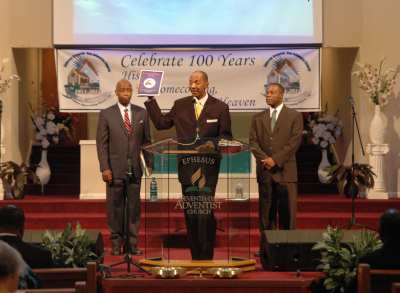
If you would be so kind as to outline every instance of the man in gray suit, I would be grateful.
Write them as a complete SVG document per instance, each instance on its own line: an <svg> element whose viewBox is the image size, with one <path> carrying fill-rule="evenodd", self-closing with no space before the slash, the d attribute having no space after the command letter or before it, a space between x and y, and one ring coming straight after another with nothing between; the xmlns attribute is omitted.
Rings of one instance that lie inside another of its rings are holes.
<svg viewBox="0 0 400 293"><path fill-rule="evenodd" d="M272 228L276 219L276 211L279 215L279 226L284 229L295 229L296 225L297 197L297 168L295 154L300 145L303 131L303 122L302 115L294 109L287 108L283 103L284 87L278 83L272 83L267 86L266 99L269 109L255 115L252 120L249 139L251 150L256 159L257 165L257 178L259 190L259 212L260 228L261 232Z"/></svg>
<svg viewBox="0 0 400 293"><path fill-rule="evenodd" d="M129 242L132 254L142 254L137 247L137 242L140 217L140 188L142 173L142 169L140 163L140 153L143 145L150 143L150 136L148 116L146 110L130 103L132 92L132 84L127 80L120 80L116 86L115 92L118 98L118 103L100 112L96 140L98 157L103 180L107 184L106 189L106 197L108 225L111 233L112 251L113 256L121 254L121 247L124 237L123 209L124 193L125 187L128 196L129 210L129 222L128 226L129 234Z"/></svg>

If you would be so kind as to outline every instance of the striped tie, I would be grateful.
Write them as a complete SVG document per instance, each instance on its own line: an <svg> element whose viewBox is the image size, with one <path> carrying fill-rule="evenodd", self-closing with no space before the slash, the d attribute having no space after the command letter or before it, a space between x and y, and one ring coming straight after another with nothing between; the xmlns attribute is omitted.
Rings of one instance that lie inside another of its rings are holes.
<svg viewBox="0 0 400 293"><path fill-rule="evenodd" d="M125 109L124 112L124 124L126 129L129 135L130 134L132 133L132 127L129 116L128 109Z"/></svg>

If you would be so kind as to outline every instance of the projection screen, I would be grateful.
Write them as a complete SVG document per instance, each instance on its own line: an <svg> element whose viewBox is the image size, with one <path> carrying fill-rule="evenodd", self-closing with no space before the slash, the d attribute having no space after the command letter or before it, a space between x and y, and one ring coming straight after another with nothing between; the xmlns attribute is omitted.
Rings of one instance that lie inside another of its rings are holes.
<svg viewBox="0 0 400 293"><path fill-rule="evenodd" d="M322 44L322 0L217 0L152 0L53 0L53 41L55 46L70 46L95 45L99 46L176 45L244 45L255 44L266 45L283 44L287 45L296 44Z"/></svg>

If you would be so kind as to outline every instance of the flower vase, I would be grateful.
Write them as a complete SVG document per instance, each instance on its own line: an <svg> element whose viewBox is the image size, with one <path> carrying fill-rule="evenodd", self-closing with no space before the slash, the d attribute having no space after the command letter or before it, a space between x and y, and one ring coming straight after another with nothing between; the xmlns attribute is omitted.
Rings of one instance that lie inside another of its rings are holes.
<svg viewBox="0 0 400 293"><path fill-rule="evenodd" d="M51 172L47 159L47 149L42 149L41 156L41 160L38 165L35 172L40 181L42 194L44 193L44 185L45 185L49 182L51 174Z"/></svg>
<svg viewBox="0 0 400 293"><path fill-rule="evenodd" d="M318 177L320 182L325 184L330 182L331 176L328 176L329 172L325 170L327 169L326 168L331 166L331 165L328 159L327 149L322 149L322 158L320 163L318 167Z"/></svg>
<svg viewBox="0 0 400 293"><path fill-rule="evenodd" d="M375 108L374 115L371 121L369 132L370 139L372 144L384 144L384 141L386 133L386 120L383 113L382 113L380 105L375 105Z"/></svg>

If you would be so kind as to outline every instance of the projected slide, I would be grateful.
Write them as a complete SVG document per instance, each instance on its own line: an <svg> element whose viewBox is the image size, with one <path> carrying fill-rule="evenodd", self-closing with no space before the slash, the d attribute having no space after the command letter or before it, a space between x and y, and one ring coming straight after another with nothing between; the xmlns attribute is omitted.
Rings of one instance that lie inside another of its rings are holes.
<svg viewBox="0 0 400 293"><path fill-rule="evenodd" d="M194 44L280 44L313 43L321 43L322 39L321 32L322 23L321 18L321 0L217 0L155 0L151 1L147 0L54 0L54 44L135 45L164 45L173 44L177 45Z"/></svg>

